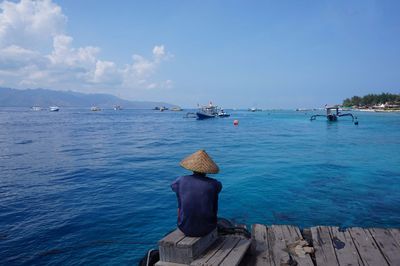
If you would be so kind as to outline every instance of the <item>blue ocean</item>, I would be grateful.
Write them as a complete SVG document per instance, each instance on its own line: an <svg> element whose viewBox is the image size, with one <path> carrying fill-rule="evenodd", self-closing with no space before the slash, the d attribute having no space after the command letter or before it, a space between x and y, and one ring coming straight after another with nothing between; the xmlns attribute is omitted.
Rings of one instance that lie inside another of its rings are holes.
<svg viewBox="0 0 400 266"><path fill-rule="evenodd" d="M323 118L310 122L311 112L280 111L246 112L230 110L231 117L199 121L184 117L185 112L160 112L149 110L104 110L96 113L86 109L62 109L58 112L35 112L22 108L1 108L0 116L0 265L135 265L148 249L155 248L158 240L176 226L176 198L169 185L176 177L190 173L179 166L180 160L199 149L205 149L221 168L220 174L212 175L223 183L223 189L220 195L219 216L231 219L238 223L291 224L306 227L321 225L380 227L400 227L400 113L378 113L356 112L360 124L355 126L349 118L343 118L336 122L328 122ZM240 121L238 126L233 125L234 118Z"/></svg>

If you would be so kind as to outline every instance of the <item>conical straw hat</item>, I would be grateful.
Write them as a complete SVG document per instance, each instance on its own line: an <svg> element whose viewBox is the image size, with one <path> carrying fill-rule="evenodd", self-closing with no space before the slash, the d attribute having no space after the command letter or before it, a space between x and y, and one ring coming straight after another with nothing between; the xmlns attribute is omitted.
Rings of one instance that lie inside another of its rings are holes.
<svg viewBox="0 0 400 266"><path fill-rule="evenodd" d="M182 167L191 171L208 174L215 174L219 172L219 168L216 164L207 153L203 150L200 150L196 152L187 157L180 162L180 164Z"/></svg>

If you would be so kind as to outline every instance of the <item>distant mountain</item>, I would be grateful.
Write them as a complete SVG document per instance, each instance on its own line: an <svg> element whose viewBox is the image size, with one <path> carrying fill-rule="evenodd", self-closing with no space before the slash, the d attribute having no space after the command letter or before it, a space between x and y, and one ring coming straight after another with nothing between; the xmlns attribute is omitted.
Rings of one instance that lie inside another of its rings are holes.
<svg viewBox="0 0 400 266"><path fill-rule="evenodd" d="M52 105L56 105L62 107L89 107L95 105L104 108L110 108L115 105L119 105L124 108L143 109L150 109L159 106L171 107L175 105L167 103L161 102L133 101L124 100L115 96L107 94L87 94L69 91L59 91L44 89L29 89L23 90L0 87L0 107L27 107L36 106L47 107Z"/></svg>

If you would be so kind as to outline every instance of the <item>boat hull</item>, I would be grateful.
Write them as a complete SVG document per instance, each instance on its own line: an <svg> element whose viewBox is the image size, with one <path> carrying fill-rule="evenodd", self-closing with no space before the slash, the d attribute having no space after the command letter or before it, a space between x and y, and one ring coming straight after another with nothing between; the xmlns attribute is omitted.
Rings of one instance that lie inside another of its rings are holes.
<svg viewBox="0 0 400 266"><path fill-rule="evenodd" d="M197 119L202 120L211 118L215 118L215 115L208 114L203 112L196 112L197 118Z"/></svg>
<svg viewBox="0 0 400 266"><path fill-rule="evenodd" d="M333 114L331 114L327 115L328 122L329 121L337 121L337 116Z"/></svg>

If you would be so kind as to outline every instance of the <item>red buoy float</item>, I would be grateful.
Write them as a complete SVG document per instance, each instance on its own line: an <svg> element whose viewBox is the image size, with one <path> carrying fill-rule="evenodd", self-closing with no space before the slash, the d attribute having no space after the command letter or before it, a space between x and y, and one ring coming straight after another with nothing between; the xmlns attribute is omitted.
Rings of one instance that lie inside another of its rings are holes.
<svg viewBox="0 0 400 266"><path fill-rule="evenodd" d="M238 120L234 120L233 123L236 127L237 126L239 125L239 121Z"/></svg>

